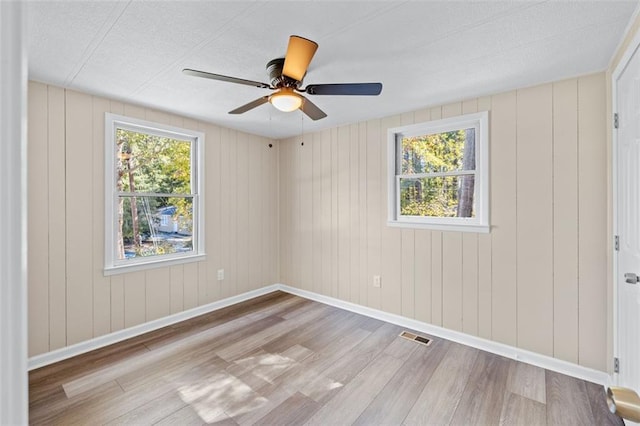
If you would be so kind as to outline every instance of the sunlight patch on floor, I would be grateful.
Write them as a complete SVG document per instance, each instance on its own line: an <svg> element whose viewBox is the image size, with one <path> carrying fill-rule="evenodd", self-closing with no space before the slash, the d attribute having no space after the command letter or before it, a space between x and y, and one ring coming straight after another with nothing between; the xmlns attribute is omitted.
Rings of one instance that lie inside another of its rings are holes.
<svg viewBox="0 0 640 426"><path fill-rule="evenodd" d="M208 423L224 420L228 417L234 417L261 407L266 403L267 399L261 396L238 378L225 372L221 372L202 379L191 385L182 386L178 389L180 396L185 403L190 404L202 419Z"/></svg>
<svg viewBox="0 0 640 426"><path fill-rule="evenodd" d="M281 375L282 373L298 364L295 360L289 358L278 354L272 354L267 353L250 357L235 361L235 363L245 368L256 376L270 383L273 383L274 379Z"/></svg>

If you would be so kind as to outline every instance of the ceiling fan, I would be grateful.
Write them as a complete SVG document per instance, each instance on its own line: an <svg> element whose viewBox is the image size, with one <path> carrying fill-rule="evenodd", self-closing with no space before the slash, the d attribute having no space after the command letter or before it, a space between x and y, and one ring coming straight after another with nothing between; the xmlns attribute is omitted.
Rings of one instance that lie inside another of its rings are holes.
<svg viewBox="0 0 640 426"><path fill-rule="evenodd" d="M270 95L264 96L237 108L229 112L229 114L241 114L268 102L281 111L288 112L300 109L313 120L318 120L327 116L323 111L305 97L296 92L305 93L309 95L342 95L375 96L380 94L382 89L382 83L361 83L321 84L309 85L303 88L300 87L305 76L309 65L318 47L317 43L299 36L291 35L289 41L286 57L274 59L268 62L266 68L271 80L271 84L190 69L183 69L183 73L198 77L274 90L275 92Z"/></svg>

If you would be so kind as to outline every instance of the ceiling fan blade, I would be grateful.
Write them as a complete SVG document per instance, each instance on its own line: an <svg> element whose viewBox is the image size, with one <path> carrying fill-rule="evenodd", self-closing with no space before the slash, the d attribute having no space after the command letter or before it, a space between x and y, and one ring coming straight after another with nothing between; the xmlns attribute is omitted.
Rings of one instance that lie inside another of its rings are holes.
<svg viewBox="0 0 640 426"><path fill-rule="evenodd" d="M298 36L292 35L290 38L283 68L282 74L298 81L302 81L309 65L318 47L318 44L310 40Z"/></svg>
<svg viewBox="0 0 640 426"><path fill-rule="evenodd" d="M183 73L188 75L205 78L221 81L252 86L262 88L270 88L270 85L265 83L243 79L227 76L200 71L191 69L183 69Z"/></svg>
<svg viewBox="0 0 640 426"><path fill-rule="evenodd" d="M305 92L314 95L348 95L371 96L375 96L380 94L382 90L382 83L347 83L345 84L324 84L310 85L306 87Z"/></svg>
<svg viewBox="0 0 640 426"><path fill-rule="evenodd" d="M327 115L320 109L314 104L306 98L302 96L303 101L300 108L308 117L315 121L326 117Z"/></svg>
<svg viewBox="0 0 640 426"><path fill-rule="evenodd" d="M229 111L229 114L241 114L268 102L268 100L269 96L264 96L262 97L257 99L231 111Z"/></svg>

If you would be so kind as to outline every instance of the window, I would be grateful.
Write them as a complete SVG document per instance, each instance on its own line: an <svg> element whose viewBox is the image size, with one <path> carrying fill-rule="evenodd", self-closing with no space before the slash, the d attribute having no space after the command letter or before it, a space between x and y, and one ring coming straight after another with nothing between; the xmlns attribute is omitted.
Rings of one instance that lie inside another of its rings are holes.
<svg viewBox="0 0 640 426"><path fill-rule="evenodd" d="M389 129L388 138L388 225L395 226L478 232L489 232L488 165L488 112L482 112L418 124Z"/></svg>
<svg viewBox="0 0 640 426"><path fill-rule="evenodd" d="M203 161L204 135L199 132L171 127L107 113L105 120L105 275L143 269L155 266L202 260L204 256L203 199Z"/></svg>

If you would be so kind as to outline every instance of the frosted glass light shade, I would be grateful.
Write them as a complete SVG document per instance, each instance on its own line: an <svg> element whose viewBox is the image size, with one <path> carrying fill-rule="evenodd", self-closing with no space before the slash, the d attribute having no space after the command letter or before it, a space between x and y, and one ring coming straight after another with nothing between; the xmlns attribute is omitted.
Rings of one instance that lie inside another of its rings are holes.
<svg viewBox="0 0 640 426"><path fill-rule="evenodd" d="M284 88L270 96L269 101L274 107L281 111L285 112L289 112L293 111L297 109L301 106L302 102L302 97L299 95L293 92L293 89L288 88Z"/></svg>

